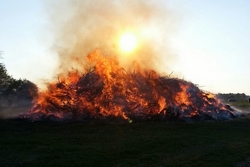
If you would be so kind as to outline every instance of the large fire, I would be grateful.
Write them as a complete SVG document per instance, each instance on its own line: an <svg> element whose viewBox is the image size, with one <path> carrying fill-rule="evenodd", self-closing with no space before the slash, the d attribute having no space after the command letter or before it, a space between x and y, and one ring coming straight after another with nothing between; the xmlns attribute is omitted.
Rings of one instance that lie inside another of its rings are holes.
<svg viewBox="0 0 250 167"><path fill-rule="evenodd" d="M45 119L54 120L80 120L84 121L99 120L105 120L112 121L116 120L129 122L134 121L158 120L159 121L195 121L215 119L227 119L235 117L235 113L233 109L217 100L214 95L201 90L194 84L181 79L159 76L154 70L146 70L138 67L133 71L126 70L120 66L115 57L110 57L104 56L98 51L94 51L87 56L88 63L94 64L92 68L86 71L82 72L75 70L68 72L67 76L60 76L57 82L48 84L48 90L40 93L38 97L34 102L34 106L24 117L33 120L41 120Z"/></svg>

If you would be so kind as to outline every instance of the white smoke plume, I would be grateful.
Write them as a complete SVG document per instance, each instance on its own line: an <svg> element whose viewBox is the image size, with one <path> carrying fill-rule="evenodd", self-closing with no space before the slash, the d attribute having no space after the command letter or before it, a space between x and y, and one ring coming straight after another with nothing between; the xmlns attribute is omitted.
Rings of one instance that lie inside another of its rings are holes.
<svg viewBox="0 0 250 167"><path fill-rule="evenodd" d="M53 47L58 54L60 62L59 73L66 72L72 68L76 69L80 69L79 64L86 65L86 56L91 52L97 49L105 56L116 56L122 65L129 67L135 60L141 67L156 70L160 72L165 71L169 71L168 64L172 63L176 58L172 54L168 44L169 37L176 31L178 20L178 15L166 7L166 1L124 0L61 0L59 1L48 1L46 5L50 20L51 26L55 39ZM118 41L121 34L128 31L136 34L138 38L138 47L134 53L130 55L121 52L118 45Z"/></svg>

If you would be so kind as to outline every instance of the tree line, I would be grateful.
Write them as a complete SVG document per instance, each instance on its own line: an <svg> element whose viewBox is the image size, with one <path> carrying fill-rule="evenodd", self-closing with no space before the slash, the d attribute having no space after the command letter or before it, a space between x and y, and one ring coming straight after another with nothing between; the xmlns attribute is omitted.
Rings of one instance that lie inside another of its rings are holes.
<svg viewBox="0 0 250 167"><path fill-rule="evenodd" d="M232 100L239 101L247 101L249 100L249 96L244 93L218 93L216 96L220 99L224 101L228 101Z"/></svg>
<svg viewBox="0 0 250 167"><path fill-rule="evenodd" d="M8 98L6 97L11 97L15 96L17 98L22 98L31 99L35 96L37 95L38 89L36 85L30 81L26 79L16 79L9 75L5 66L3 63L0 63L0 96L3 97Z"/></svg>

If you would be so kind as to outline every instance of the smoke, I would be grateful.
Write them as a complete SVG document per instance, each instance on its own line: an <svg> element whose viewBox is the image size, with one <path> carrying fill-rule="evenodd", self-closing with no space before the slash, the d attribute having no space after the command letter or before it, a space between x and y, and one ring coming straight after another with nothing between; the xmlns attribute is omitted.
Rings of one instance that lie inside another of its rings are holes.
<svg viewBox="0 0 250 167"><path fill-rule="evenodd" d="M166 2L159 1L129 0L61 0L57 2L48 1L46 5L49 15L51 26L55 39L53 48L58 54L60 62L59 72L66 72L72 68L77 69L81 69L83 64L86 68L86 56L93 51L99 49L104 56L117 56L117 58L121 64L128 67L136 61L141 67L146 68L154 69L158 71L168 71L168 65L175 59L168 44L170 36L176 31L176 20L178 20L175 13L166 7ZM139 41L139 45L135 52L128 54L122 53L118 45L118 41L121 34L128 31L136 34Z"/></svg>
<svg viewBox="0 0 250 167"><path fill-rule="evenodd" d="M30 109L31 109L32 105L32 100L30 99L17 99L13 97L0 97L0 119L3 119L16 118L25 113Z"/></svg>

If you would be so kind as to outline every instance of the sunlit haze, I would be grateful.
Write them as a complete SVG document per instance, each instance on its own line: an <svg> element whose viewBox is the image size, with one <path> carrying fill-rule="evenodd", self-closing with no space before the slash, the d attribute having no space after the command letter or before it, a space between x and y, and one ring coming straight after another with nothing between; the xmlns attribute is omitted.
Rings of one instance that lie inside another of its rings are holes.
<svg viewBox="0 0 250 167"><path fill-rule="evenodd" d="M4 52L0 61L5 64L9 74L16 78L26 78L38 84L55 78L59 67L63 69L67 64L70 69L72 64L68 64L69 58L79 60L83 54L88 53L94 49L99 48L104 50L104 54L119 54L121 49L125 52L130 52L138 48L138 59L143 65L155 68L162 74L176 76L192 82L202 89L215 93L243 93L250 94L250 68L249 64L250 60L250 24L249 20L250 16L250 1L246 0L231 1L225 0L218 1L214 0L179 0L173 1L157 0L140 5L141 1L132 3L128 1L114 1L114 3L105 3L108 1L87 1L92 3L99 2L95 5L81 1L74 4L69 1L44 1L40 0L28 1L23 1L21 6L19 0L0 0L0 16L1 20L0 33L0 51ZM136 35L130 34L120 35L128 29L132 29L142 36L139 43ZM78 50L84 46L84 51ZM78 56L68 58L73 54Z"/></svg>
<svg viewBox="0 0 250 167"><path fill-rule="evenodd" d="M122 51L126 52L130 52L133 51L136 47L138 42L136 36L134 34L130 33L126 33L122 34L122 35L119 41L119 45Z"/></svg>

